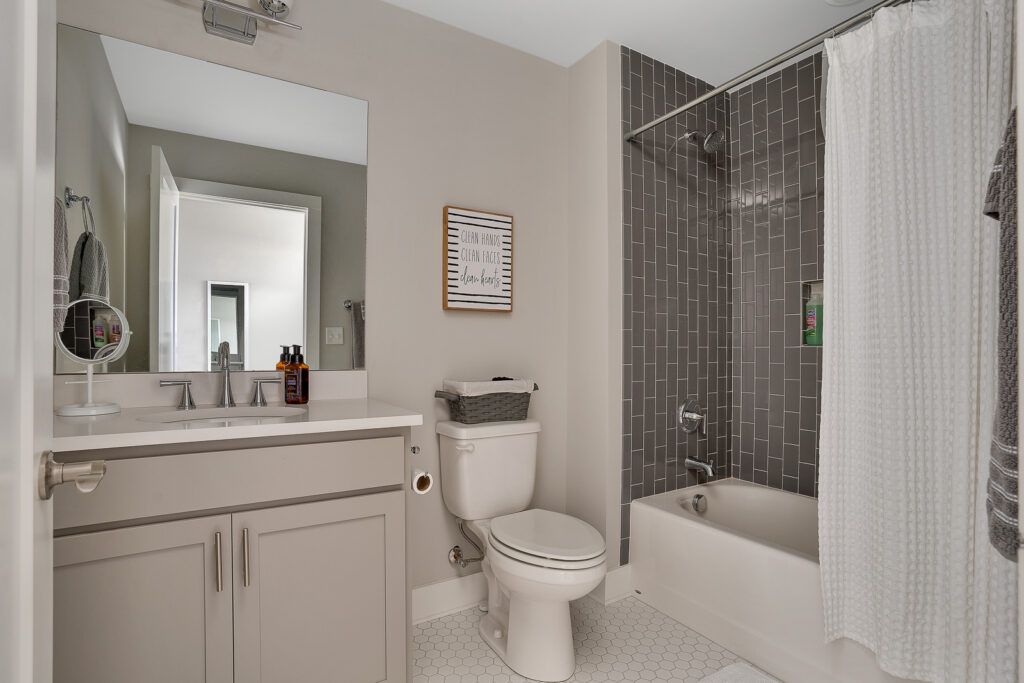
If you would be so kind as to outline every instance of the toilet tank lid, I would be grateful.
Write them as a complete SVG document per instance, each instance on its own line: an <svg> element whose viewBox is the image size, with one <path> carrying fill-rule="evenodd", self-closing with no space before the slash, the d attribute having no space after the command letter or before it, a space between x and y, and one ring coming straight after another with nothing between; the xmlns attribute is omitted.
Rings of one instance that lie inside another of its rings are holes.
<svg viewBox="0 0 1024 683"><path fill-rule="evenodd" d="M436 433L452 438L465 440L535 433L541 432L541 426L538 421L521 421L490 422L470 425L451 421L437 422L436 427Z"/></svg>

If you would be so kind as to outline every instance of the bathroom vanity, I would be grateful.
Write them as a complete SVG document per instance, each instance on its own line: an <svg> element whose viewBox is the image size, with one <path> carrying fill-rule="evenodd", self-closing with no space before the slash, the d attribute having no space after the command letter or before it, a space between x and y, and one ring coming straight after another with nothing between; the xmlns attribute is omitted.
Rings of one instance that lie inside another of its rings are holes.
<svg viewBox="0 0 1024 683"><path fill-rule="evenodd" d="M53 489L54 680L58 683L150 683L290 681L394 682L407 680L408 593L405 556L405 508L410 428L423 423L420 415L366 398L366 272L367 101L291 83L61 24L57 29L56 244L75 245L65 254L55 250L54 263L70 261L68 303L55 322L53 461L51 481L83 478ZM290 363L309 369L302 391L285 393ZM288 124L268 127L245 124L251 111Z"/></svg>
<svg viewBox="0 0 1024 683"><path fill-rule="evenodd" d="M311 402L304 414L282 417L239 406L236 417L209 418L209 410L179 411L180 421L158 421L176 413L170 408L131 408L104 418L56 418L54 460L67 463L103 459L107 472L90 494L67 485L54 488L54 680L87 683L209 681L402 681L406 678L405 465L409 428L422 423L421 416L367 398Z"/></svg>

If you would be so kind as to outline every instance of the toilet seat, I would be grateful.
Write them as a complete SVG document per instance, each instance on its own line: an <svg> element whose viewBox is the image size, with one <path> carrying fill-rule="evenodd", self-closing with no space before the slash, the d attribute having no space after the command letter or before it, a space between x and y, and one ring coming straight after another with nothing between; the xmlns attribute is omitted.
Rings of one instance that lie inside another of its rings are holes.
<svg viewBox="0 0 1024 683"><path fill-rule="evenodd" d="M605 553L585 560L570 561L560 560L528 554L510 547L504 544L493 536L489 536L488 541L489 549L519 563L530 565L535 567L562 570L576 570L589 569L603 564L606 559Z"/></svg>
<svg viewBox="0 0 1024 683"><path fill-rule="evenodd" d="M592 567L602 563L605 558L605 543L599 532L587 523L571 516L540 509L531 509L492 519L489 526L488 542L493 549L511 558L531 565L556 569L580 569Z"/></svg>

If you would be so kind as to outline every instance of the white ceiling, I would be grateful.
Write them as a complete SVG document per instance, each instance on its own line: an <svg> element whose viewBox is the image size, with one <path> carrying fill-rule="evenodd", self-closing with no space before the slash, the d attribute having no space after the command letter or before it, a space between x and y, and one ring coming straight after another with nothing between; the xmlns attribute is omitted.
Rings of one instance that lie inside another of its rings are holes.
<svg viewBox="0 0 1024 683"><path fill-rule="evenodd" d="M129 123L352 163L366 165L367 129L367 101L234 69L108 37L103 35L101 38Z"/></svg>
<svg viewBox="0 0 1024 683"><path fill-rule="evenodd" d="M860 0L844 7L831 6L822 0L384 0L390 3L565 66L570 66L604 40L619 43L717 85L870 7L876 0Z"/></svg>

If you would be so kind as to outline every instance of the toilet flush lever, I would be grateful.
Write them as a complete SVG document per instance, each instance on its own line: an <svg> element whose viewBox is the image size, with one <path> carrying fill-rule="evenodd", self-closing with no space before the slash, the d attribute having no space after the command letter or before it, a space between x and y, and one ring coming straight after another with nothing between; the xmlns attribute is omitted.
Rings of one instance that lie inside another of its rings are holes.
<svg viewBox="0 0 1024 683"><path fill-rule="evenodd" d="M40 457L38 477L38 494L41 500L49 500L52 496L53 489L60 484L73 483L80 492L89 493L96 489L106 472L106 463L102 460L68 463L61 463L54 460L52 452L48 451Z"/></svg>
<svg viewBox="0 0 1024 683"><path fill-rule="evenodd" d="M475 451L475 445L471 443L466 443L464 444L460 443L456 443L454 447L456 451L462 452L471 453Z"/></svg>

